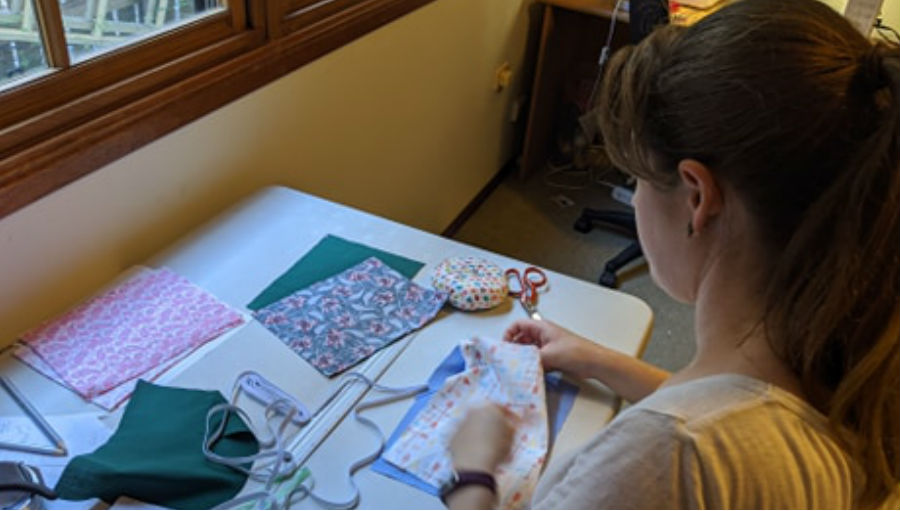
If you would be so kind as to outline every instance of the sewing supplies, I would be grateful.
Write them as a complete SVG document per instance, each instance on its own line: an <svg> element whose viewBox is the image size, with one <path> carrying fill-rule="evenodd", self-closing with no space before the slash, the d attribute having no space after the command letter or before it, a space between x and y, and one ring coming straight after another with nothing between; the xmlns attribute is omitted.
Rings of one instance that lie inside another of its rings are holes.
<svg viewBox="0 0 900 511"><path fill-rule="evenodd" d="M66 466L54 489L65 501L99 498L110 504L122 495L163 507L179 509L208 509L237 495L247 482L247 473L209 462L203 452L205 424L208 410L227 401L219 391L200 390L163 386L140 381L125 408L116 430L106 442L91 453L74 457ZM254 454L260 450L260 444L240 416L232 415L217 423L214 419L210 426L215 430L221 425L222 434L213 447L214 454L227 457L240 457Z"/></svg>
<svg viewBox="0 0 900 511"><path fill-rule="evenodd" d="M23 334L21 338L41 359L49 365L66 385L85 399L90 400L160 365L167 366L180 355L194 350L244 322L242 315L187 279L166 268L142 270L114 287L81 303L65 313Z"/></svg>
<svg viewBox="0 0 900 511"><path fill-rule="evenodd" d="M65 443L52 427L41 414L16 387L11 381L4 377L0 376L0 384L4 389L15 401L44 435L55 447L51 448L29 445L23 445L4 442L0 442L0 448L53 456L67 456L68 452Z"/></svg>
<svg viewBox="0 0 900 511"><path fill-rule="evenodd" d="M503 302L508 292L507 281L501 268L495 264L482 258L472 256L447 258L436 266L432 275L432 283L435 288L448 294L451 305L458 309L466 311L473 311L493 308Z"/></svg>
<svg viewBox="0 0 900 511"><path fill-rule="evenodd" d="M264 482L264 489L220 503L216 509L229 509L251 504L255 508L289 508L294 501L310 496L319 506L340 509L348 509L357 507L361 494L353 478L355 473L378 458L384 449L385 436L377 424L360 414L365 410L416 395L428 389L426 385L397 388L380 385L360 373L351 372L344 375L338 383L336 389L312 414L312 418L316 417L350 385L361 382L369 389L389 394L385 397L367 400L353 408L353 418L377 434L378 447L371 453L359 459L348 468L347 475L352 494L344 500L329 499L314 493L314 479L308 474L298 476L297 472L304 460L295 458L287 448L286 428L296 411L291 404L297 401L289 396L287 400L275 400L265 409L267 440L253 427L245 411L233 404L243 386L240 377L235 383L231 403L224 403L211 408L207 414L207 426L204 434L203 453L209 461L230 467L246 474L252 479ZM233 413L242 417L260 443L261 450L254 455L231 457L212 453L212 446L222 437L222 426L212 431L211 422L219 413L225 418L218 423L224 423L228 415ZM285 415L277 429L270 423L275 414ZM270 463L257 466L251 470L248 464L271 458ZM279 412L280 407L288 406L287 413Z"/></svg>
<svg viewBox="0 0 900 511"><path fill-rule="evenodd" d="M0 509L46 509L44 498L52 500L57 498L56 493L45 485L43 478L39 469L21 462L3 461L0 465Z"/></svg>
<svg viewBox="0 0 900 511"><path fill-rule="evenodd" d="M385 460L431 486L438 486L450 479L453 469L448 449L451 439L470 408L488 402L501 406L515 417L516 432L509 458L497 468L498 509L522 508L528 505L549 447L548 418L542 369L538 349L534 346L474 338L461 342L460 347L466 366L464 371L447 378L441 388L433 394L428 403L384 455Z"/></svg>
<svg viewBox="0 0 900 511"><path fill-rule="evenodd" d="M546 275L541 269L529 265L522 273L514 267L505 271L505 276L509 284L509 295L517 298L519 302L530 318L537 320L542 319L537 307L539 289L545 286L548 282Z"/></svg>
<svg viewBox="0 0 900 511"><path fill-rule="evenodd" d="M168 361L149 369L143 373L89 399L91 403L107 411L112 411L127 400L133 392L138 380L155 381L164 373L190 355L192 351L185 352ZM35 370L65 388L71 388L59 375L54 368L49 365L26 343L18 342L14 345L14 356Z"/></svg>
<svg viewBox="0 0 900 511"><path fill-rule="evenodd" d="M408 279L412 279L424 265L424 263L328 234L323 238L288 270L263 290L246 308L256 311L311 285L344 271L364 261L370 257L375 257Z"/></svg>
<svg viewBox="0 0 900 511"><path fill-rule="evenodd" d="M437 314L447 299L444 293L417 285L373 257L347 270L290 295L255 312L254 317L267 329L324 375L330 377L364 360L380 349L423 326Z"/></svg>
<svg viewBox="0 0 900 511"><path fill-rule="evenodd" d="M301 426L310 420L310 414L308 410L299 400L285 392L274 384L269 381L255 371L246 371L237 378L237 386L255 400L266 407L272 407L278 414L291 417L291 421L296 425Z"/></svg>
<svg viewBox="0 0 900 511"><path fill-rule="evenodd" d="M384 450L389 451L434 396L444 385L447 378L466 370L466 361L458 344L451 351L434 371L428 379L428 391L416 396L414 401L389 438ZM549 420L548 427L549 439L552 443L562 428L574 404L575 399L579 391L579 387L563 379L559 373L551 372L544 375L547 412ZM404 483L436 497L440 495L440 488L430 484L386 461L383 455L370 466L373 471Z"/></svg>

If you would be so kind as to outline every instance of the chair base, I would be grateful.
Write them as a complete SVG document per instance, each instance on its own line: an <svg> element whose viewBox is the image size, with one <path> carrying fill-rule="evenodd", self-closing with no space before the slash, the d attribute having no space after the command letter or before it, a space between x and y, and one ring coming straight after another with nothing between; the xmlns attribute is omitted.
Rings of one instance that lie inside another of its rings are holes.
<svg viewBox="0 0 900 511"><path fill-rule="evenodd" d="M616 288L618 284L617 272L623 267L643 255L642 249L637 238L635 217L633 213L620 211L585 208L573 227L577 232L588 233L593 229L595 223L602 223L622 230L636 240L607 262L598 280L598 284L610 288Z"/></svg>

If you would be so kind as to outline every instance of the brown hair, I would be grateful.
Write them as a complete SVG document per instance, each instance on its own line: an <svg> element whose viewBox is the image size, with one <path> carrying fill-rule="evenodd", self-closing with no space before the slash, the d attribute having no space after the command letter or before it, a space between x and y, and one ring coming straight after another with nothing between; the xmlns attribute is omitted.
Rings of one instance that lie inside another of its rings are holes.
<svg viewBox="0 0 900 511"><path fill-rule="evenodd" d="M743 0L726 7L690 27L663 26L636 46L623 48L610 60L599 101L598 120L610 158L619 167L664 189L678 183L677 162L688 157L701 161L741 196L755 218L759 240L771 255L759 263L768 265L764 323L770 345L800 378L814 405L826 414L839 437L867 475L857 505L875 505L895 489L900 477L900 288L900 223L900 51L895 44L871 43L838 14L816 0Z"/></svg>

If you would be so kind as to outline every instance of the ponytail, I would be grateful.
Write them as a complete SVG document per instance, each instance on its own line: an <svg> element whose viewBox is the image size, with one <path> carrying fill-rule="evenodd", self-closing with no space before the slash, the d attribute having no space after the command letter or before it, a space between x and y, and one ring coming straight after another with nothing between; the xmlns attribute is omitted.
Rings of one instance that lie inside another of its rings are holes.
<svg viewBox="0 0 900 511"><path fill-rule="evenodd" d="M900 480L900 283L900 115L900 53L895 46L878 45L862 54L850 92L872 103L863 109L875 125L875 129L858 147L849 167L811 207L784 251L768 285L765 323L771 345L800 377L807 393L826 414L848 450L868 475L858 501L863 507L876 507Z"/></svg>

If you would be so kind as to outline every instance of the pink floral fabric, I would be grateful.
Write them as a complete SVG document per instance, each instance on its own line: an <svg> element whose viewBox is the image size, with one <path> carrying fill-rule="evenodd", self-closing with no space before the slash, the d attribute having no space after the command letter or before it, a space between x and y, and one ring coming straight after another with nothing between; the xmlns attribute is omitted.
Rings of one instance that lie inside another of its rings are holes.
<svg viewBox="0 0 900 511"><path fill-rule="evenodd" d="M244 322L240 314L188 280L166 268L138 273L110 290L86 301L64 314L24 334L21 339L70 388L86 399L92 399L157 367L169 367L175 358L189 352Z"/></svg>
<svg viewBox="0 0 900 511"><path fill-rule="evenodd" d="M418 286L374 257L345 271L286 297L257 311L253 316L292 349L326 376L332 376L368 357L377 350L422 326L435 316L446 300L446 294Z"/></svg>
<svg viewBox="0 0 900 511"><path fill-rule="evenodd" d="M191 351L186 351L169 361L165 362L141 374L91 398L90 402L108 411L113 411L130 397L139 380L154 381L169 369L191 354ZM59 374L27 345L17 345L14 350L15 356L41 374L62 386L68 387L67 383L63 381Z"/></svg>

